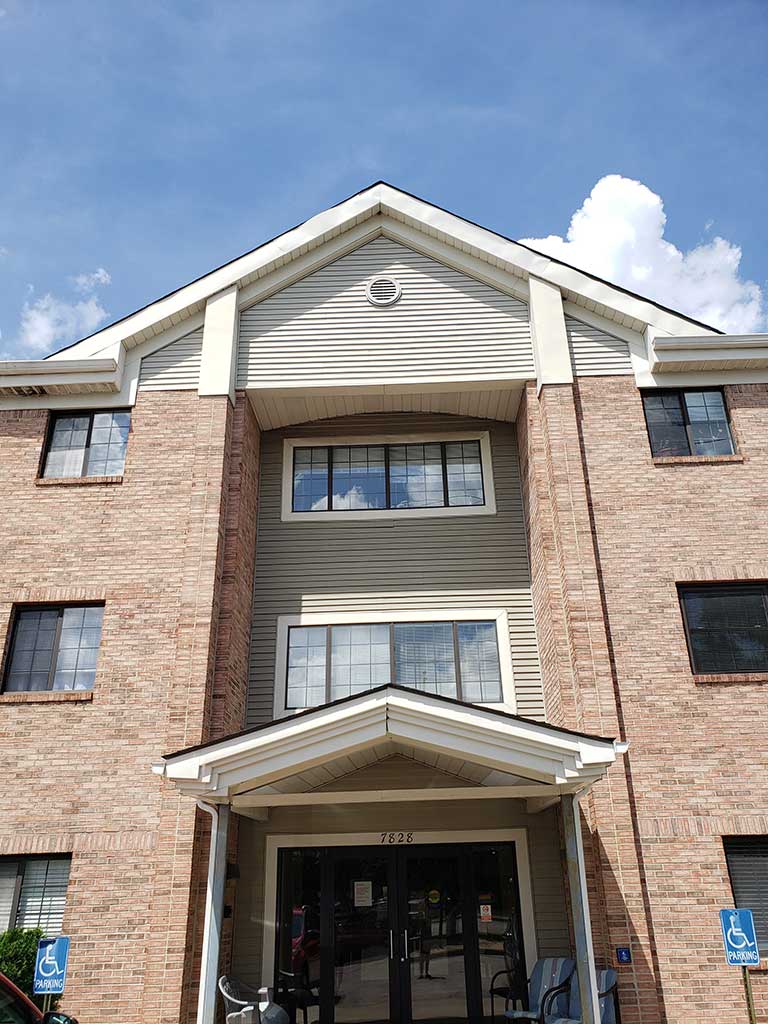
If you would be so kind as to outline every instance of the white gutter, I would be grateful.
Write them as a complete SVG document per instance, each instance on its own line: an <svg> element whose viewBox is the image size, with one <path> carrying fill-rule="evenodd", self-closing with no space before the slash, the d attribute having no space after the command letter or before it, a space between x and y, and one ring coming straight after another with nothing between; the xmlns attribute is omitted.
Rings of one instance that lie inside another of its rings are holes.
<svg viewBox="0 0 768 1024"><path fill-rule="evenodd" d="M201 966L196 1024L214 1024L218 986L218 975L223 912L223 904L226 875L226 852L230 807L226 805L216 806L197 799L197 806L210 815L212 819L207 879Z"/></svg>

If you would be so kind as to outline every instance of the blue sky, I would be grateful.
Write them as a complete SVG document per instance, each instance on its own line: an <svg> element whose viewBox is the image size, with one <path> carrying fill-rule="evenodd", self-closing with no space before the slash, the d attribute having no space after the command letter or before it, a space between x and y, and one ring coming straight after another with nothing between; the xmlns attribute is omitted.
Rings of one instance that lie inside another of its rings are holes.
<svg viewBox="0 0 768 1024"><path fill-rule="evenodd" d="M150 301L380 178L517 239L551 239L541 247L732 330L764 329L768 263L766 164L768 3L756 2L560 2L283 0L266 2L0 0L0 357L38 357ZM559 241L580 209L570 241Z"/></svg>

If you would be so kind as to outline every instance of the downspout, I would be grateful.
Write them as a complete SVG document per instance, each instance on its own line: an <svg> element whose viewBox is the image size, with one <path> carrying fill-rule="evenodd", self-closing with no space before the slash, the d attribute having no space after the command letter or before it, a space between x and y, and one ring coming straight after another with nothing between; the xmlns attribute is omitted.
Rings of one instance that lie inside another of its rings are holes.
<svg viewBox="0 0 768 1024"><path fill-rule="evenodd" d="M211 829L208 865L200 979L196 1024L214 1024L217 994L219 961L223 914L224 891L226 879L226 850L230 808L227 804L217 806L197 799L197 807L211 816Z"/></svg>

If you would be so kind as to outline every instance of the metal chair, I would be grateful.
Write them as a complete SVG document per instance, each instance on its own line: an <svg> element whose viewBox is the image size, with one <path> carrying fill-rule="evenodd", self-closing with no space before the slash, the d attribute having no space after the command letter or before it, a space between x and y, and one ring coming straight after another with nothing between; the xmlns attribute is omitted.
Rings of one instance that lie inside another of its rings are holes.
<svg viewBox="0 0 768 1024"><path fill-rule="evenodd" d="M503 937L503 954L505 966L493 975L489 986L491 1021L495 1023L495 997L503 997L505 1010L509 1009L509 1003L520 1001L524 1004L527 997L527 983L522 953L522 944L517 933L516 923L514 919L509 919Z"/></svg>
<svg viewBox="0 0 768 1024"><path fill-rule="evenodd" d="M581 1024L580 991L576 972L558 989L552 990L544 1000L542 1021L546 1024ZM620 1015L617 994L617 977L615 969L597 971L597 979L600 1014L600 1024L620 1024ZM556 1008L556 1001L567 993L567 1006L564 1012Z"/></svg>
<svg viewBox="0 0 768 1024"><path fill-rule="evenodd" d="M510 1020L543 1022L545 1005L548 997L552 996L547 1005L557 1012L566 1008L567 1002L567 985L575 969L575 961L570 958L545 958L537 961L528 980L527 991L528 1009L516 1010L505 1009L505 1017Z"/></svg>
<svg viewBox="0 0 768 1024"><path fill-rule="evenodd" d="M289 1015L285 1010L271 1000L270 990L266 987L255 989L230 976L223 975L219 980L218 987L225 1002L226 1024L289 1024Z"/></svg>

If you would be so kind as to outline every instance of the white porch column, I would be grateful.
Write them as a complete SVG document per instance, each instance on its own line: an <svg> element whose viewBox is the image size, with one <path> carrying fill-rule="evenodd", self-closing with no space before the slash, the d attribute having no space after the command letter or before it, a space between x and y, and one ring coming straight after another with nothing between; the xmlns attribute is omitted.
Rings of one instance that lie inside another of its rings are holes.
<svg viewBox="0 0 768 1024"><path fill-rule="evenodd" d="M573 375L561 292L557 286L532 276L529 279L530 310L532 339L537 377L537 388L539 393L544 384L573 383Z"/></svg>
<svg viewBox="0 0 768 1024"><path fill-rule="evenodd" d="M213 806L198 800L197 805L211 815L212 820L208 867L202 953L200 983L196 1024L214 1024L217 993L220 944L223 914L223 904L226 875L227 840L230 809L228 805Z"/></svg>
<svg viewBox="0 0 768 1024"><path fill-rule="evenodd" d="M566 849L566 855L572 918L576 949L577 974L580 992L583 1024L599 1024L600 1016L598 992L586 879L584 855L581 828L581 813L577 797L567 794L562 796L561 803Z"/></svg>

